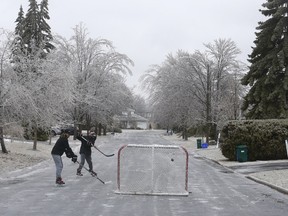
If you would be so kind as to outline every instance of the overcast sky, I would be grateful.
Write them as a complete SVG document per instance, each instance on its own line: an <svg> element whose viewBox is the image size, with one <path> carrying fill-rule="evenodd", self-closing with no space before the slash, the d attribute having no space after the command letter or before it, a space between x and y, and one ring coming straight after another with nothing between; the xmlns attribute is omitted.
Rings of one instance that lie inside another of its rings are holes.
<svg viewBox="0 0 288 216"><path fill-rule="evenodd" d="M131 87L138 84L139 77L153 64L161 64L169 53L175 54L180 49L192 53L196 50L204 51L203 43L213 43L214 40L220 38L233 40L242 52L240 59L245 62L255 39L255 29L258 25L258 21L267 19L258 11L267 0L151 0L49 0L49 11L50 19L48 22L51 28L52 32L70 38L73 33L72 28L81 22L85 24L91 38L104 38L110 40L116 48L116 51L125 54L134 61L135 66L131 68L133 72L133 76L127 77L127 84ZM0 12L1 16L0 23L0 28L14 30L15 26L15 22L21 4L25 13L27 13L29 0L0 0ZM39 4L41 0L36 0Z"/></svg>

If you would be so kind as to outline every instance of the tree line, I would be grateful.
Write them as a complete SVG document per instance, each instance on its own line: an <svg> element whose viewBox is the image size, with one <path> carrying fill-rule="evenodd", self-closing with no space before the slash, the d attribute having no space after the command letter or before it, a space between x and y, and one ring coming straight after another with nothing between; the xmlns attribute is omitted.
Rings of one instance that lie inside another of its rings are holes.
<svg viewBox="0 0 288 216"><path fill-rule="evenodd" d="M217 39L212 43L204 44L205 50L190 53L179 50L175 55L169 54L162 65L153 65L143 77L143 86L150 94L150 102L153 106L154 120L167 128L179 128L185 136L188 129L201 127L208 143L210 136L214 138L225 122L229 120L248 119L284 119L288 117L288 17L288 4L286 0L267 0L259 11L267 17L267 21L260 21L256 28L254 46L248 57L249 66L242 63L238 58L240 51L231 39Z"/></svg>
<svg viewBox="0 0 288 216"><path fill-rule="evenodd" d="M1 144L2 150L4 145L3 134L3 128L20 122L31 128L44 128L64 119L72 119L76 125L82 122L89 124L97 122L106 125L111 124L113 115L133 102L133 95L124 82L126 74L131 74L129 67L133 65L133 61L126 55L116 52L111 41L103 39L97 39L89 38L88 29L81 23L74 28L74 35L68 39L58 35L52 35L50 28L46 21L49 20L48 7L48 0L43 0L39 4L34 0L29 0L30 4L28 11L25 16L21 6L16 23L16 27L13 33L1 29L0 82L0 100L1 114L0 123ZM204 51L197 50L191 53L179 49L175 54L168 54L162 65L152 65L142 77L142 86L148 92L151 111L154 123L161 127L175 128L183 132L183 138L187 138L187 131L193 129L202 130L208 143L210 137L214 138L227 120L231 120L244 118L249 119L287 118L287 85L288 44L287 23L288 11L287 1L267 0L260 11L263 15L268 17L267 21L260 22L255 33L256 37L252 51L248 56L249 66L239 60L240 51L232 39L217 39L210 43L204 44Z"/></svg>
<svg viewBox="0 0 288 216"><path fill-rule="evenodd" d="M215 137L216 133L226 120L231 119L239 119L240 114L241 98L245 90L240 84L240 80L246 67L237 57L240 51L232 40L228 39L218 39L212 43L204 44L206 50L202 52L198 50L192 53L180 50L174 55L170 53L161 65L154 65L142 76L143 86L149 93L149 100L153 107L153 117L155 122L165 127L183 131L183 138L187 139L187 130L194 128L202 128L205 134L207 142L211 136Z"/></svg>
<svg viewBox="0 0 288 216"><path fill-rule="evenodd" d="M4 143L4 130L8 130L15 126L23 126L33 134L34 140L33 149L37 149L37 132L48 129L52 126L66 120L71 121L78 127L85 125L89 127L101 125L105 127L113 124L113 116L131 105L135 96L125 83L125 76L133 74L129 68L134 63L127 55L117 52L111 41L99 38L95 39L89 37L88 31L83 23L75 26L73 36L68 39L59 35L53 34L47 21L50 19L48 11L48 0L42 0L39 4L34 0L29 0L29 7L26 15L21 5L16 22L15 32L10 32L4 29L0 29L0 67L0 105L1 109L0 118L0 135L2 152L8 153Z"/></svg>

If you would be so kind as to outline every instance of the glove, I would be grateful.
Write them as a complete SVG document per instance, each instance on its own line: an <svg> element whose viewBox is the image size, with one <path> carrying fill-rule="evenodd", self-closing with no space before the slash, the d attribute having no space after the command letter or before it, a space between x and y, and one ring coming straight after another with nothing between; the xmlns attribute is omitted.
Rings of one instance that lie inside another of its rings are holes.
<svg viewBox="0 0 288 216"><path fill-rule="evenodd" d="M93 147L95 145L91 142L89 141L87 142L88 146Z"/></svg>
<svg viewBox="0 0 288 216"><path fill-rule="evenodd" d="M76 163L77 161L77 155L73 156L71 160L72 160L72 162Z"/></svg>

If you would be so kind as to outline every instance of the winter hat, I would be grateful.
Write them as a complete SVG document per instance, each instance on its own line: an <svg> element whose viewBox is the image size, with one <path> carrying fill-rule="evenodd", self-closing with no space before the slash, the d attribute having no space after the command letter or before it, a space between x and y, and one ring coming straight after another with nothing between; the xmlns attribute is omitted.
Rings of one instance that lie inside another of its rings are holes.
<svg viewBox="0 0 288 216"><path fill-rule="evenodd" d="M91 132L90 133L91 136L95 136L95 132L93 131Z"/></svg>

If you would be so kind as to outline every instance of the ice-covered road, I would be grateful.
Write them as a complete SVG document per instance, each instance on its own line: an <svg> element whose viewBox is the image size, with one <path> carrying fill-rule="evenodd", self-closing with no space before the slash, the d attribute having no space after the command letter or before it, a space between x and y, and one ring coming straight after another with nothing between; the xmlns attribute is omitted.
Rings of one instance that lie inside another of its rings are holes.
<svg viewBox="0 0 288 216"><path fill-rule="evenodd" d="M6 216L47 216L53 215L70 216L132 216L137 215L142 216L169 216L194 215L213 216L217 215L238 216L242 215L257 216L286 215L288 210L288 197L263 185L254 182L217 164L198 156L193 152L189 152L189 196L159 196L125 195L116 194L117 184L117 151L124 144L171 144L170 142L162 138L163 131L125 131L124 133L113 136L101 137L96 142L97 146L106 153L115 153L114 157L108 158L93 150L93 161L95 170L107 184L103 184L83 170L84 177L75 176L77 165L63 157L64 165L63 177L66 183L65 187L56 187L54 183L55 168L52 160L46 161L30 169L26 169L0 182L0 216Z"/></svg>

